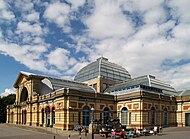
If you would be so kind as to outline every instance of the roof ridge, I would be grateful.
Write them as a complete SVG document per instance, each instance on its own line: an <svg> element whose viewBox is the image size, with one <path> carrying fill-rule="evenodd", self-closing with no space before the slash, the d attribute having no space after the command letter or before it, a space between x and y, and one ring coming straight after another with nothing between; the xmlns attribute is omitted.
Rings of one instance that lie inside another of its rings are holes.
<svg viewBox="0 0 190 139"><path fill-rule="evenodd" d="M73 83L84 85L88 85L86 83L82 83L77 81L69 80L60 78L52 77L49 76L48 78L49 78L62 81Z"/></svg>

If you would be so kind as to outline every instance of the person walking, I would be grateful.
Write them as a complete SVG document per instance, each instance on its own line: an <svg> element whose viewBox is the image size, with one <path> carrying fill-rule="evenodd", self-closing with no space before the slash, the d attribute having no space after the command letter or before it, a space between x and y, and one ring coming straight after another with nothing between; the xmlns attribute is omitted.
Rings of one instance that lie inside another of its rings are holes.
<svg viewBox="0 0 190 139"><path fill-rule="evenodd" d="M163 134L163 130L161 125L160 125L159 129L160 131L161 136Z"/></svg>
<svg viewBox="0 0 190 139"><path fill-rule="evenodd" d="M157 127L158 128L155 124L153 131L154 131L154 135L157 135L157 129L158 131Z"/></svg>
<svg viewBox="0 0 190 139"><path fill-rule="evenodd" d="M116 139L116 131L114 129L112 132L112 138L115 139Z"/></svg>
<svg viewBox="0 0 190 139"><path fill-rule="evenodd" d="M87 136L87 129L85 127L84 130L85 136Z"/></svg>

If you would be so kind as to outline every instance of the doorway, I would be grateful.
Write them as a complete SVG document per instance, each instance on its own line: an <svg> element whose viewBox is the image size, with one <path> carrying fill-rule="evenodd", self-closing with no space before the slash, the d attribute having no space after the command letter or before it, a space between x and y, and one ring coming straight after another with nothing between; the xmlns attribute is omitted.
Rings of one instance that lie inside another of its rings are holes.
<svg viewBox="0 0 190 139"><path fill-rule="evenodd" d="M190 113L185 113L185 126L190 126Z"/></svg>

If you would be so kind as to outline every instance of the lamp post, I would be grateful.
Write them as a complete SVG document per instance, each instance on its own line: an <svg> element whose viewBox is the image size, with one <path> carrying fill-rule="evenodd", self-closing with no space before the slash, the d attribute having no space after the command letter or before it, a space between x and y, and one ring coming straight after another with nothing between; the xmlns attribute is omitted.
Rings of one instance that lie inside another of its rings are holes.
<svg viewBox="0 0 190 139"><path fill-rule="evenodd" d="M94 110L96 110L92 107L91 109L92 113L92 120L91 125L92 123L92 139L94 139L94 133L93 129L94 119Z"/></svg>

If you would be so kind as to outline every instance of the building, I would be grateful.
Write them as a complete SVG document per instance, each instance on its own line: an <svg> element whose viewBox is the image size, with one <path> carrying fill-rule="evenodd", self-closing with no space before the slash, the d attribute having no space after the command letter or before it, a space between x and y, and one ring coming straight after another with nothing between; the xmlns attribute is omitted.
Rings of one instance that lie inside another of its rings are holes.
<svg viewBox="0 0 190 139"><path fill-rule="evenodd" d="M179 91L177 97L176 95L177 106L177 110L176 114L177 116L177 120L178 126L190 126L190 90L186 89L188 90Z"/></svg>
<svg viewBox="0 0 190 139"><path fill-rule="evenodd" d="M155 76L147 75L135 78L132 78L128 71L120 65L110 62L105 57L99 57L96 61L91 63L80 70L75 76L74 81L64 80L42 75L38 75L26 72L20 72L13 86L17 89L15 104L7 107L7 123L24 124L34 126L48 126L66 130L72 129L77 124L88 126L92 118L91 108L95 108L94 115L94 119L105 125L110 120L118 118L120 119L121 124L127 128L148 128L157 125L162 125L163 127L176 126L186 126L190 125L190 91L177 92L172 86L162 81L158 80Z"/></svg>

